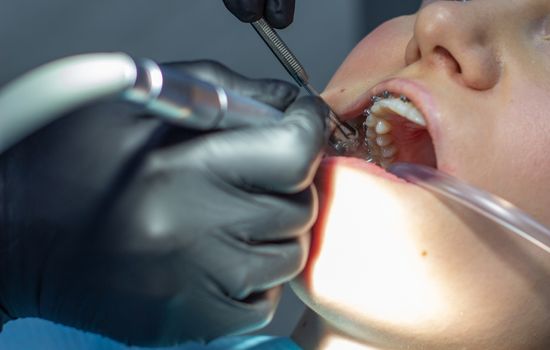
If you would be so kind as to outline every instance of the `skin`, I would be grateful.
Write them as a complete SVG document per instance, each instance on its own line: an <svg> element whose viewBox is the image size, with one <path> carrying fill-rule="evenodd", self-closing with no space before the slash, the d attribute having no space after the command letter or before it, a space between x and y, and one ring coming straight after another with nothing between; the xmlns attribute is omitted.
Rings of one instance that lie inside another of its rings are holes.
<svg viewBox="0 0 550 350"><path fill-rule="evenodd" d="M550 255L499 226L465 208L410 184L398 180L359 160L332 158L323 163L317 183L321 196L321 219L315 227L309 260L303 272L293 283L293 288L310 308L292 337L303 349L549 349L550 345ZM506 199L550 227L550 137L550 111L550 3L546 0L474 0L466 3L451 1L426 1L417 14L396 18L382 25L360 42L335 74L323 95L336 112L351 120L358 115L350 112L364 93L387 78L405 78L416 82L431 94L434 112L430 127L439 170Z"/></svg>

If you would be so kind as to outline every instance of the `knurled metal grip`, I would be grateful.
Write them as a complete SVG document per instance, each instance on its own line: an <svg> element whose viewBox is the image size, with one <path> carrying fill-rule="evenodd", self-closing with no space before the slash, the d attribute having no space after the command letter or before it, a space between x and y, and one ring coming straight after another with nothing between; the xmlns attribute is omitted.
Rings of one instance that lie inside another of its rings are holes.
<svg viewBox="0 0 550 350"><path fill-rule="evenodd" d="M289 73L299 84L303 86L307 84L309 80L309 78L304 68L298 60L281 39L275 30L262 18L257 21L252 23L253 28L257 31L260 36Z"/></svg>
<svg viewBox="0 0 550 350"><path fill-rule="evenodd" d="M304 88L309 93L314 96L321 97L318 91L311 86L308 75L302 65L275 31L263 18L251 24L253 27L295 81ZM330 125L328 129L330 136L328 141L334 151L340 155L354 153L357 149L359 145L358 136L358 132L348 124L340 121L332 109L327 105L330 110L328 121Z"/></svg>

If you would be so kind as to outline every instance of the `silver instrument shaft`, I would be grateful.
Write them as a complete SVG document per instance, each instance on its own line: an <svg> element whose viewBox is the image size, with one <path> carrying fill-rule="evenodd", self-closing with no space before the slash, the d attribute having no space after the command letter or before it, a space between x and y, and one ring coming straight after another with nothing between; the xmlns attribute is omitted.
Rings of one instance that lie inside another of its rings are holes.
<svg viewBox="0 0 550 350"><path fill-rule="evenodd" d="M301 86L311 95L320 97L319 92L310 84L308 76L304 68L293 53L290 50L277 33L263 18L251 24L253 27L270 49L294 80ZM341 155L355 152L359 146L358 135L358 131L349 124L340 120L329 105L330 112L329 115L330 132L329 143L333 150L337 154Z"/></svg>

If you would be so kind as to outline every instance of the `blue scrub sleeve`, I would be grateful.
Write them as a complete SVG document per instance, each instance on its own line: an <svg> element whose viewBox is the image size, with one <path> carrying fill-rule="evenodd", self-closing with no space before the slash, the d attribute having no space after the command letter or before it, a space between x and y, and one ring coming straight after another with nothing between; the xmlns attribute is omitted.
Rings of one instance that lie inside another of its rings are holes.
<svg viewBox="0 0 550 350"><path fill-rule="evenodd" d="M4 324L9 321L9 319L5 313L4 314L1 308L0 309L0 332L2 331L3 327Z"/></svg>
<svg viewBox="0 0 550 350"><path fill-rule="evenodd" d="M4 330L0 335L0 350L72 350L76 349L81 350L302 350L290 338L283 337L261 336L244 336L220 338L208 344L188 343L171 347L154 349L128 346L98 335L85 332L39 319L20 319L6 324Z"/></svg>

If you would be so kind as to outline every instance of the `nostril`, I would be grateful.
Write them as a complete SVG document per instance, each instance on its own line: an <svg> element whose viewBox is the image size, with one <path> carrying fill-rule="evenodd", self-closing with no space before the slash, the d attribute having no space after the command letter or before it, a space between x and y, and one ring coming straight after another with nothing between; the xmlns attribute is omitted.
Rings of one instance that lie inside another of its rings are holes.
<svg viewBox="0 0 550 350"><path fill-rule="evenodd" d="M436 46L433 51L434 63L438 64L445 68L451 72L456 72L454 73L462 74L462 67L458 62L448 50L441 46Z"/></svg>
<svg viewBox="0 0 550 350"><path fill-rule="evenodd" d="M451 72L461 74L462 72L462 68L458 61L454 58L450 51L441 46L435 46L430 56L424 59L430 60L434 65L440 66ZM417 41L413 38L408 44L405 54L405 60L407 65L413 64L423 58L423 55L420 47Z"/></svg>
<svg viewBox="0 0 550 350"><path fill-rule="evenodd" d="M405 61L406 65L410 65L414 63L420 59L421 57L421 51L417 41L413 38L409 41L409 42L406 48L405 55Z"/></svg>

